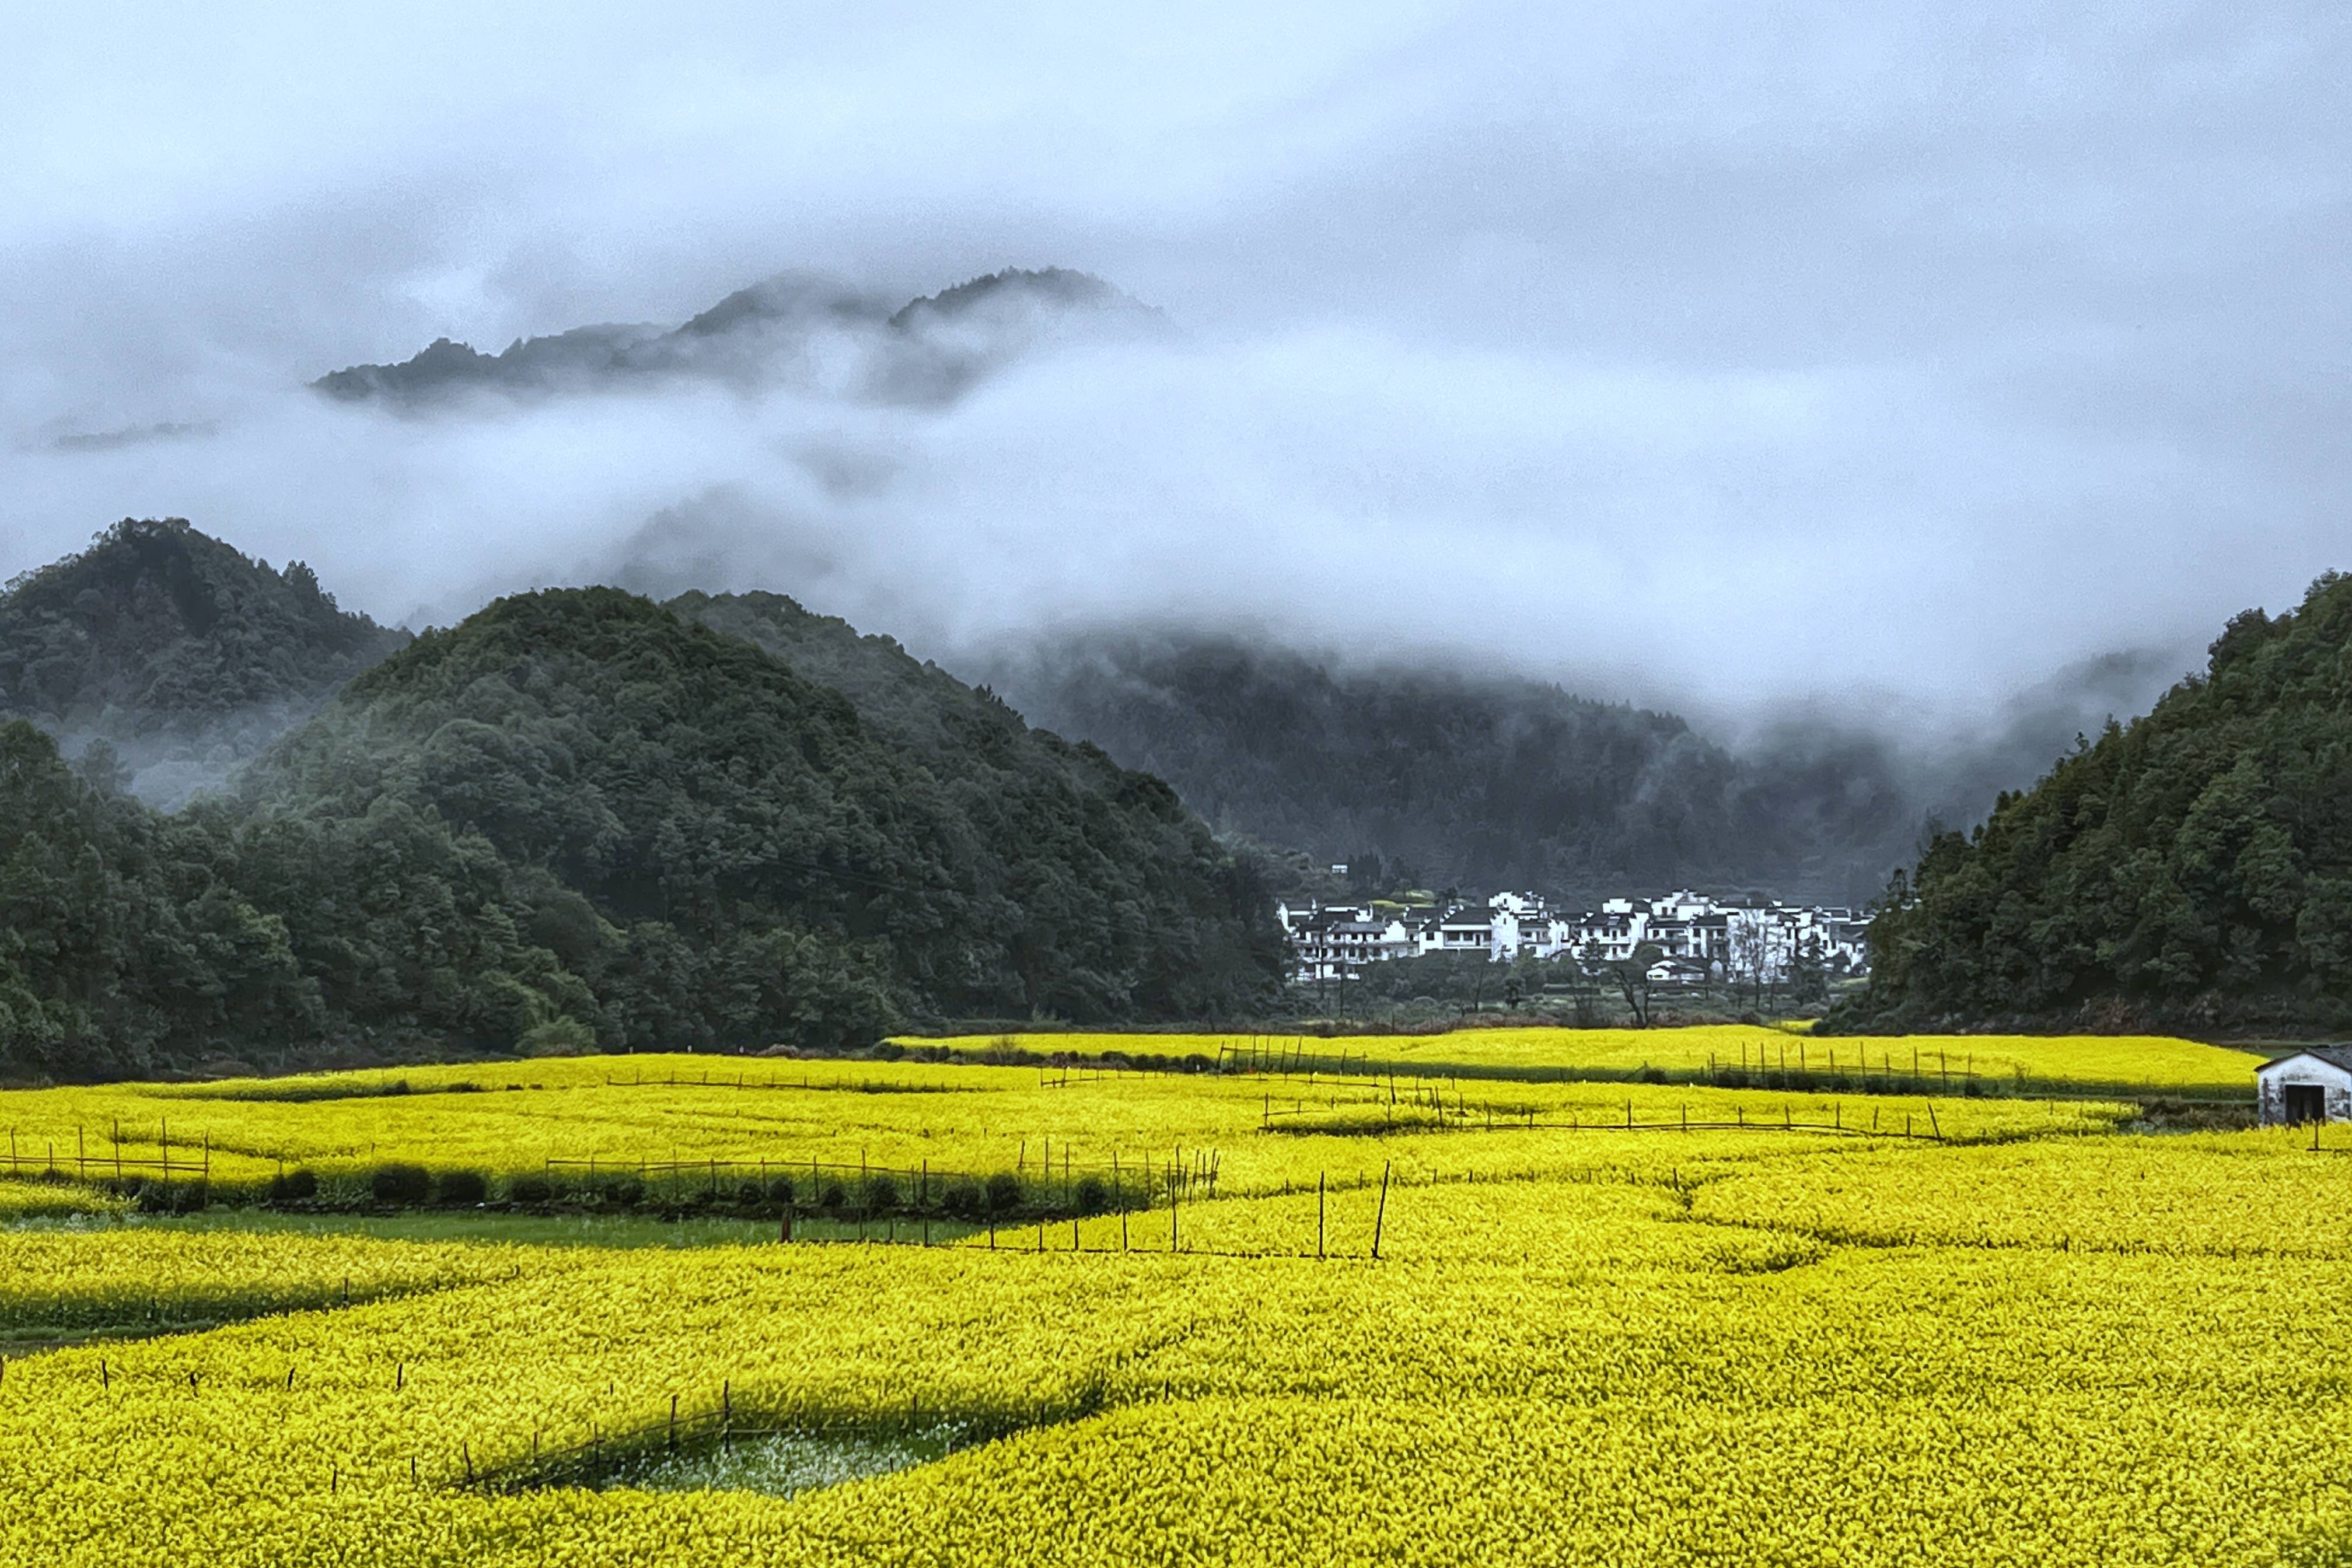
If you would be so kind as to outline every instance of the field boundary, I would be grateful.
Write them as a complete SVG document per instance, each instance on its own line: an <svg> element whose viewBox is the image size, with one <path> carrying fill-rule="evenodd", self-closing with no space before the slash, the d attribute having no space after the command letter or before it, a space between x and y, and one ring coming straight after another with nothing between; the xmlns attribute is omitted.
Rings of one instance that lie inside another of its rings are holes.
<svg viewBox="0 0 2352 1568"><path fill-rule="evenodd" d="M1614 1082L1899 1097L1927 1095L1939 1088L1944 1097L2074 1102L2170 1102L2187 1104L2241 1107L2253 1103L2253 1091L2217 1083L2168 1085L2149 1080L2052 1079L2018 1072L1998 1075L1976 1071L1971 1054L1935 1053L1945 1059L1931 1069L1918 1051L1907 1070L1891 1055L1874 1071L1864 1051L1857 1054L1854 1071L1839 1066L1836 1048L1821 1047L1827 1064L1815 1065L1812 1041L1800 1042L1796 1064L1787 1064L1785 1047L1775 1062L1719 1060L1712 1052L1705 1067L1663 1067L1646 1062L1633 1067L1526 1065L1378 1058L1348 1051L1332 1057L1307 1051L1303 1036L1288 1047L1223 1046L1212 1070L1230 1076L1402 1078L1546 1083Z"/></svg>

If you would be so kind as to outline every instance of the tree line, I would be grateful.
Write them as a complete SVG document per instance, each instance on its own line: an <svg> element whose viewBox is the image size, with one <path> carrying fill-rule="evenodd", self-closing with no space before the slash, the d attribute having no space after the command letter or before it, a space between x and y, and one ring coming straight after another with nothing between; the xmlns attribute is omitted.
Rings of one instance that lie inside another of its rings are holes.
<svg viewBox="0 0 2352 1568"><path fill-rule="evenodd" d="M2336 1029L2352 1022L2352 580L2334 572L2318 579L2298 609L2273 617L2254 609L2234 618L2210 647L2207 671L2173 687L2146 716L2084 740L2031 790L2003 795L1981 827L1935 836L1914 870L1896 874L1871 925L1872 973L1865 994L1833 1012L1824 1027L1874 1030L1998 1026Z"/></svg>

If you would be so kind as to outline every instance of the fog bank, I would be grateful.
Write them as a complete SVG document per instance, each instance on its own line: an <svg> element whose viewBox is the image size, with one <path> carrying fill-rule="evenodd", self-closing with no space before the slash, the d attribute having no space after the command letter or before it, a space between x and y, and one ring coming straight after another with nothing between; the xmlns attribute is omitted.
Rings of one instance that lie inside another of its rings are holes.
<svg viewBox="0 0 2352 1568"><path fill-rule="evenodd" d="M2340 101L2352 35L2333 6L2115 5L2053 22L2039 8L1857 7L1773 21L1743 7L1359 6L1149 19L904 6L791 28L723 7L660 29L625 8L473 14L426 6L304 21L265 10L158 20L60 12L0 69L12 193L0 224L0 572L50 559L121 515L179 515L268 559L307 558L347 601L389 622L450 621L507 589L612 577L655 589L773 587L949 662L1098 625L1230 632L1369 658L1457 663L1684 710L1725 732L1760 737L1803 715L1923 738L1998 737L2055 680L2066 712L2160 689L2238 608L2284 605L2347 549L2352 138ZM835 277L856 297L900 301L1013 265L1083 267L1166 312L1165 334L1051 334L926 397L893 397L836 371L634 381L417 408L331 402L304 383L352 363L400 361L443 335L485 350L599 321L674 325L782 270ZM2120 653L2128 679L2062 674Z"/></svg>

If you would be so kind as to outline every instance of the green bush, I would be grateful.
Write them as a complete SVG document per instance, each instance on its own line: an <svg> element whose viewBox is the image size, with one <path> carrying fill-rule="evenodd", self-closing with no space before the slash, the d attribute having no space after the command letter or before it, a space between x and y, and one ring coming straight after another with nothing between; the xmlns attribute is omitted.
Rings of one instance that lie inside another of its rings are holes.
<svg viewBox="0 0 2352 1568"><path fill-rule="evenodd" d="M553 1196L551 1185L542 1176L527 1176L515 1178L508 1184L508 1197L510 1201L520 1204L537 1205L550 1202Z"/></svg>
<svg viewBox="0 0 2352 1568"><path fill-rule="evenodd" d="M948 1181L941 1195L941 1206L945 1212L956 1218L969 1219L982 1213L987 1202L986 1193L979 1182L969 1176L957 1176Z"/></svg>
<svg viewBox="0 0 2352 1568"><path fill-rule="evenodd" d="M152 1180L140 1183L131 1194L135 1207L142 1212L181 1214L201 1210L208 1205L209 1191L204 1183L171 1183Z"/></svg>
<svg viewBox="0 0 2352 1568"><path fill-rule="evenodd" d="M442 1174L436 1183L436 1196L440 1204L450 1207L468 1207L480 1205L487 1200L488 1186L487 1179L481 1173L469 1170L452 1170Z"/></svg>
<svg viewBox="0 0 2352 1568"><path fill-rule="evenodd" d="M1024 1195L1019 1177L1011 1173L999 1172L988 1178L985 1189L986 1206L991 1212L1003 1213L1020 1207Z"/></svg>
<svg viewBox="0 0 2352 1568"><path fill-rule="evenodd" d="M896 1209L899 1203L899 1193L897 1179L886 1173L875 1173L868 1176L864 1187L863 1205L866 1211L871 1213Z"/></svg>
<svg viewBox="0 0 2352 1568"><path fill-rule="evenodd" d="M432 1189L432 1178L424 1168L415 1165L395 1163L378 1167L370 1177L370 1190L376 1202L390 1205L417 1205L425 1202Z"/></svg>
<svg viewBox="0 0 2352 1568"><path fill-rule="evenodd" d="M1088 1176L1078 1180L1075 1186L1072 1201L1077 1213L1090 1216L1104 1213L1111 1207L1111 1192L1108 1185L1097 1176Z"/></svg>
<svg viewBox="0 0 2352 1568"><path fill-rule="evenodd" d="M319 1185L316 1174L305 1168L298 1168L273 1177L268 1189L268 1200L273 1203L307 1201L314 1199L318 1196Z"/></svg>
<svg viewBox="0 0 2352 1568"><path fill-rule="evenodd" d="M778 1176L768 1182L767 1194L769 1200L779 1205L788 1205L793 1202L795 1196L795 1186L790 1176Z"/></svg>

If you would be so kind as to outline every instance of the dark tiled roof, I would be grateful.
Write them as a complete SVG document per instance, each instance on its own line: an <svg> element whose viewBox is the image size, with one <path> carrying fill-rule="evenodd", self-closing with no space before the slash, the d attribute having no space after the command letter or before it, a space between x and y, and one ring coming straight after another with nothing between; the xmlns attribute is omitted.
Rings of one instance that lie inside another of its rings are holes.
<svg viewBox="0 0 2352 1568"><path fill-rule="evenodd" d="M2257 1070L2263 1071L2269 1067L2280 1065L2300 1056L2311 1056L2344 1071L2352 1071L2352 1046L2343 1045L2305 1046L2284 1055Z"/></svg>

